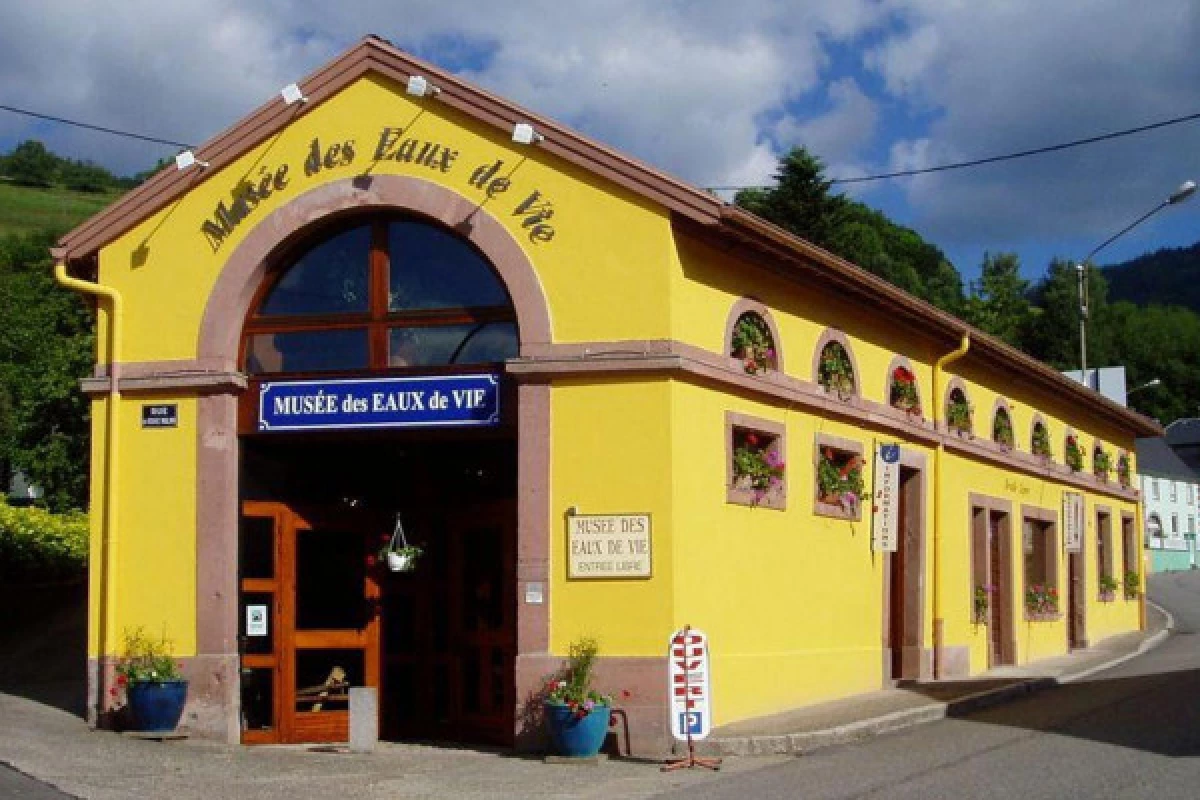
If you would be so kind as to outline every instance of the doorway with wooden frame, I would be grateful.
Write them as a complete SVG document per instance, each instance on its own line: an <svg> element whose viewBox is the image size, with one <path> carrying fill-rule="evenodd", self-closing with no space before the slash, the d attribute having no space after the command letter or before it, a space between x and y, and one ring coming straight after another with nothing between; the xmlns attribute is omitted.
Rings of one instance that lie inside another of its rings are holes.
<svg viewBox="0 0 1200 800"><path fill-rule="evenodd" d="M245 743L337 742L348 739L348 689L359 685L378 689L380 731L383 738L508 745L515 731L515 448L509 439L377 435L370 437L246 439L243 446L243 495L240 556L242 683L242 738ZM391 573L377 554L393 533L398 511L408 540L424 548L413 571Z"/></svg>
<svg viewBox="0 0 1200 800"><path fill-rule="evenodd" d="M1015 625L1013 616L1014 594L1011 513L1006 504L1001 508L999 502L976 498L972 506L972 556L973 594L981 589L987 595L987 608L975 622L986 624L988 631L988 668L1015 664Z"/></svg>
<svg viewBox="0 0 1200 800"><path fill-rule="evenodd" d="M887 580L885 615L885 646L888 674L891 681L918 680L923 677L922 641L924 541L923 484L921 470L902 466L900 472L897 510L899 526L895 551L887 554L885 569Z"/></svg>

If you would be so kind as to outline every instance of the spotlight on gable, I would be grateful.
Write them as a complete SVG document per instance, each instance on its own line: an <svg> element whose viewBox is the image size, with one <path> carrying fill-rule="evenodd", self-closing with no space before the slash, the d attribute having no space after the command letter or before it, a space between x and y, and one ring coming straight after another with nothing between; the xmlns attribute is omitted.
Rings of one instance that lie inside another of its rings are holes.
<svg viewBox="0 0 1200 800"><path fill-rule="evenodd" d="M516 123L513 130L512 139L515 143L528 145L538 142L544 141L545 137L539 133L528 123Z"/></svg>
<svg viewBox="0 0 1200 800"><path fill-rule="evenodd" d="M198 160L195 155L191 150L184 150L175 157L176 166L178 170L182 171L194 166L198 166L204 168L210 166L208 162Z"/></svg>
<svg viewBox="0 0 1200 800"><path fill-rule="evenodd" d="M292 105L298 102L303 103L307 103L308 99L303 93L296 83L291 83L281 89L280 94L287 105Z"/></svg>
<svg viewBox="0 0 1200 800"><path fill-rule="evenodd" d="M416 97L435 96L441 92L440 88L430 83L425 77L418 75L413 75L409 77L406 88L407 93Z"/></svg>

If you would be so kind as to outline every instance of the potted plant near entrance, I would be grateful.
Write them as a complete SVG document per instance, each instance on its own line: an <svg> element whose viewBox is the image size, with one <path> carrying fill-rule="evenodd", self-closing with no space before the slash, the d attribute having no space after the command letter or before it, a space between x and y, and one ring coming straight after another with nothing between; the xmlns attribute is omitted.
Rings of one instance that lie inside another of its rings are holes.
<svg viewBox="0 0 1200 800"><path fill-rule="evenodd" d="M180 674L181 665L172 656L172 643L164 636L154 640L140 627L125 633L124 654L115 665L116 685L110 690L115 698L123 688L126 696L134 730L158 733L172 733L181 718L186 699L188 683Z"/></svg>
<svg viewBox="0 0 1200 800"><path fill-rule="evenodd" d="M1098 579L1098 584L1101 602L1110 602L1115 600L1115 595L1119 585L1116 579L1110 575L1105 574L1101 574Z"/></svg>
<svg viewBox="0 0 1200 800"><path fill-rule="evenodd" d="M595 638L585 637L570 643L567 661L559 672L550 678L545 688L545 700L543 705L546 727L553 747L560 756L576 758L588 758L596 755L603 744L610 722L612 699L611 695L601 693L592 688L593 672L599 648Z"/></svg>

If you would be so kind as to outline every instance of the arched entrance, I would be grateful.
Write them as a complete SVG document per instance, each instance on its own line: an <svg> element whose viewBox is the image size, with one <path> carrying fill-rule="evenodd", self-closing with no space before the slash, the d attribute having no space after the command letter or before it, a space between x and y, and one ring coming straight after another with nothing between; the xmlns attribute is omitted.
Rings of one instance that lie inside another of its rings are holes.
<svg viewBox="0 0 1200 800"><path fill-rule="evenodd" d="M378 213L344 217L319 227L275 256L243 326L239 366L251 379L239 406L241 522L239 548L242 739L248 742L344 741L348 734L348 688L371 686L379 691L380 723L384 736L509 743L514 730L516 622L515 555L516 425L497 370L519 350L514 309L502 282L483 257L453 232L423 218ZM423 550L412 571L391 573L379 552L398 531ZM490 390L485 418L455 413Z"/></svg>

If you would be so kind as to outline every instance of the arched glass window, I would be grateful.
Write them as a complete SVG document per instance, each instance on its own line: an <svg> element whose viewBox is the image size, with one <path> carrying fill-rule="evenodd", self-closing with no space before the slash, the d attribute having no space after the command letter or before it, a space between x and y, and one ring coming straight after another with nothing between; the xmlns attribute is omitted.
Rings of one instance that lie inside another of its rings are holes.
<svg viewBox="0 0 1200 800"><path fill-rule="evenodd" d="M1014 433L1011 418L1006 408L1000 405L995 411L993 422L993 441L1006 447L1014 447L1015 443Z"/></svg>
<svg viewBox="0 0 1200 800"><path fill-rule="evenodd" d="M1048 430L1045 424L1041 420L1034 423L1031 436L1031 451L1034 455L1049 458L1053 456Z"/></svg>
<svg viewBox="0 0 1200 800"><path fill-rule="evenodd" d="M740 315L733 326L729 346L729 354L742 361L746 372L752 374L768 370L778 370L777 350L770 327L761 314L748 310Z"/></svg>
<svg viewBox="0 0 1200 800"><path fill-rule="evenodd" d="M835 340L825 344L820 353L817 369L818 383L827 390L835 392L842 396L849 396L856 393L856 379L852 360L846 347L840 342Z"/></svg>
<svg viewBox="0 0 1200 800"><path fill-rule="evenodd" d="M481 254L451 231L418 219L377 216L352 222L304 242L281 260L271 273L246 324L243 363L248 374L293 373L421 368L500 362L518 354L518 335L512 303L502 282Z"/></svg>

